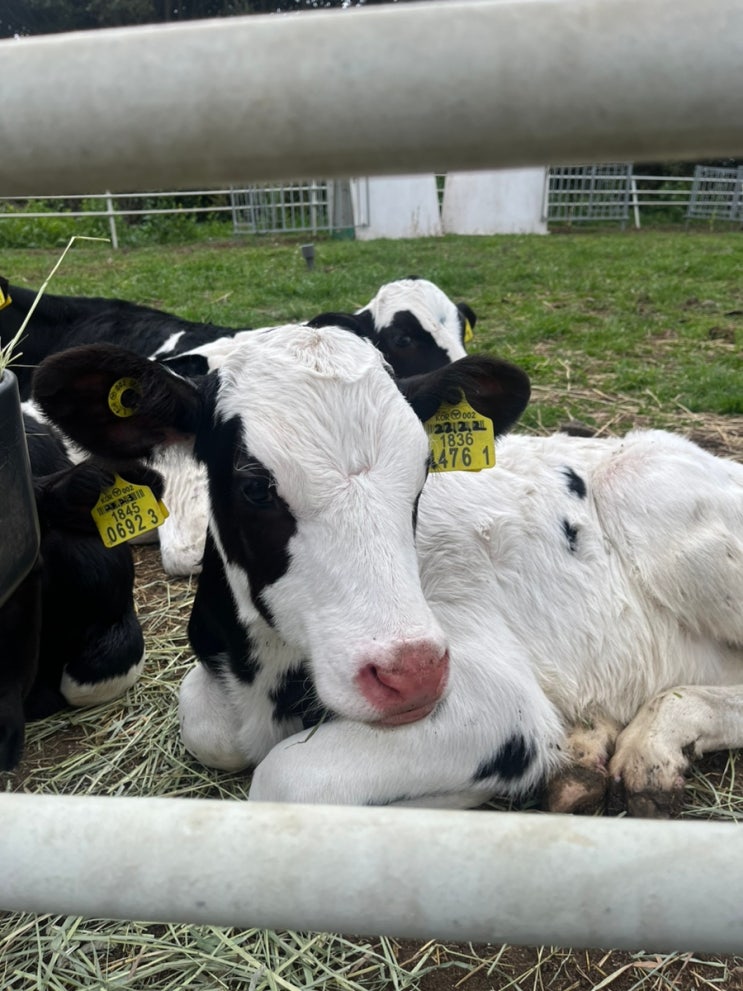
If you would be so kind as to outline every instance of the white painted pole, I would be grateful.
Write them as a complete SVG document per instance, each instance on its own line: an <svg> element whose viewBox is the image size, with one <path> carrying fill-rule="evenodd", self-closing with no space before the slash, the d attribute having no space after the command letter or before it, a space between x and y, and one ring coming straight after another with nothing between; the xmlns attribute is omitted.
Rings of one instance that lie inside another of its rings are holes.
<svg viewBox="0 0 743 991"><path fill-rule="evenodd" d="M110 191L106 191L106 210L109 221L109 228L112 245L113 250L118 249L118 240L115 216L113 201Z"/></svg>
<svg viewBox="0 0 743 991"><path fill-rule="evenodd" d="M205 800L52 796L0 794L0 909L154 921L315 930L519 944L727 953L743 951L743 831L725 823L662 822L525 814L259 804Z"/></svg>
<svg viewBox="0 0 743 991"><path fill-rule="evenodd" d="M631 193L634 221L634 225L636 229L640 229L641 225L639 207L639 199L636 178L632 175L631 182Z"/></svg>
<svg viewBox="0 0 743 991"><path fill-rule="evenodd" d="M240 18L0 41L0 77L5 81L0 113L0 191L5 195L34 194L193 186L308 176L377 175L567 163L743 155L743 5L737 0L532 0L466 0Z"/></svg>

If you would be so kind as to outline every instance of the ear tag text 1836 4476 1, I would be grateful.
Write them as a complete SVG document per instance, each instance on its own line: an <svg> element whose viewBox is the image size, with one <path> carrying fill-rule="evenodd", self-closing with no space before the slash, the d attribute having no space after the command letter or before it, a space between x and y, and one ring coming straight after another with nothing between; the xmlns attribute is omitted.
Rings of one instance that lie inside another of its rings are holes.
<svg viewBox="0 0 743 991"><path fill-rule="evenodd" d="M495 466L495 450L493 422L475 410L463 397L457 404L443 404L435 414L424 424L429 440L431 454L430 471L435 472L464 470L469 471L478 471Z"/></svg>

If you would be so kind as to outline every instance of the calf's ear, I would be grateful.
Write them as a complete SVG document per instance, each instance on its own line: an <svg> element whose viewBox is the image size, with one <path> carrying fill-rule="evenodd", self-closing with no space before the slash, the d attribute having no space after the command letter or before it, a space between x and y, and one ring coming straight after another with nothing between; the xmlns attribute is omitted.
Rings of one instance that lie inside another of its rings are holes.
<svg viewBox="0 0 743 991"><path fill-rule="evenodd" d="M34 397L46 416L74 441L88 450L110 459L148 457L156 445L175 443L191 437L196 432L201 410L200 394L194 385L173 374L157 363L118 347L102 344L73 348L48 357L37 369L33 382Z"/></svg>
<svg viewBox="0 0 743 991"><path fill-rule="evenodd" d="M324 312L307 321L308 326L318 328L329 326L339 327L349 330L357 336L368 339L373 333L373 322L369 311L361 311L354 314L339 312Z"/></svg>
<svg viewBox="0 0 743 991"><path fill-rule="evenodd" d="M471 355L429 373L399 380L398 385L419 417L424 422L434 415L442 404L456 404L463 397L478 412L493 421L495 435L505 433L518 420L528 403L530 395L530 382L527 374L516 366L502 360L482 355Z"/></svg>
<svg viewBox="0 0 743 991"><path fill-rule="evenodd" d="M471 328L474 329L477 321L477 317L475 311L465 302L460 302L455 305L461 317L469 323Z"/></svg>

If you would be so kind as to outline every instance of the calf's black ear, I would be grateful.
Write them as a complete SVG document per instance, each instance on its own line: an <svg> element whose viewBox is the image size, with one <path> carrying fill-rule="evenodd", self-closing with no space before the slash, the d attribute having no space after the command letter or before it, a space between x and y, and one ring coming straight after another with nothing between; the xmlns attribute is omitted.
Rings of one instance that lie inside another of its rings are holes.
<svg viewBox="0 0 743 991"><path fill-rule="evenodd" d="M335 312L328 312L322 313L307 321L307 325L316 328L331 326L345 328L361 338L369 338L373 331L373 322L369 311L363 311L354 314Z"/></svg>
<svg viewBox="0 0 743 991"><path fill-rule="evenodd" d="M457 309L462 317L470 324L470 327L474 329L477 321L477 317L473 309L465 302L460 302L456 304Z"/></svg>
<svg viewBox="0 0 743 991"><path fill-rule="evenodd" d="M114 484L114 470L107 465L88 460L61 471L34 480L34 491L40 522L44 526L96 535L97 531L91 513L103 490ZM158 500L162 498L164 484L161 474L139 462L118 461L115 468L127 482L150 487Z"/></svg>
<svg viewBox="0 0 743 991"><path fill-rule="evenodd" d="M198 378L209 373L209 365L208 360L205 356L197 354L184 354L166 358L156 359L164 366L182 377L189 378Z"/></svg>
<svg viewBox="0 0 743 991"><path fill-rule="evenodd" d="M431 372L398 381L398 385L419 417L424 422L434 415L442 404L456 404L463 396L477 412L493 421L495 435L505 433L518 420L528 403L530 395L530 382L527 374L516 366L502 360L482 355L471 355Z"/></svg>
<svg viewBox="0 0 743 991"><path fill-rule="evenodd" d="M201 413L201 396L193 384L173 374L157 363L118 347L101 344L70 349L48 357L37 369L33 382L34 397L46 416L73 440L84 448L108 459L148 457L155 446L185 440L195 433Z"/></svg>

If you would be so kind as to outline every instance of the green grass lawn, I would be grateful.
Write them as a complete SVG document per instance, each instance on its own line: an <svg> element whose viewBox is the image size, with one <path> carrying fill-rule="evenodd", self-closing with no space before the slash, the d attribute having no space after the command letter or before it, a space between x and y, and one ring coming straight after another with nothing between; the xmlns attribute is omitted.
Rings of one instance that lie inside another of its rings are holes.
<svg viewBox="0 0 743 991"><path fill-rule="evenodd" d="M743 255L743 236L740 232L704 233L679 231L584 232L538 236L450 237L418 240L359 242L316 238L316 264L307 271L296 239L253 238L178 246L157 246L114 251L105 243L77 242L50 285L48 292L118 297L163 308L190 319L250 327L308 318L323 310L353 310L366 303L381 283L414 273L435 281L454 299L467 301L479 315L473 349L496 352L528 369L535 388L535 400L524 421L526 427L553 428L570 414L595 425L607 421L605 397L615 397L631 411L621 418L622 429L636 421L673 423L673 413L743 414L743 289L739 277ZM0 250L0 272L13 282L38 287L57 259L58 250ZM596 398L603 399L601 415L596 406Z"/></svg>

